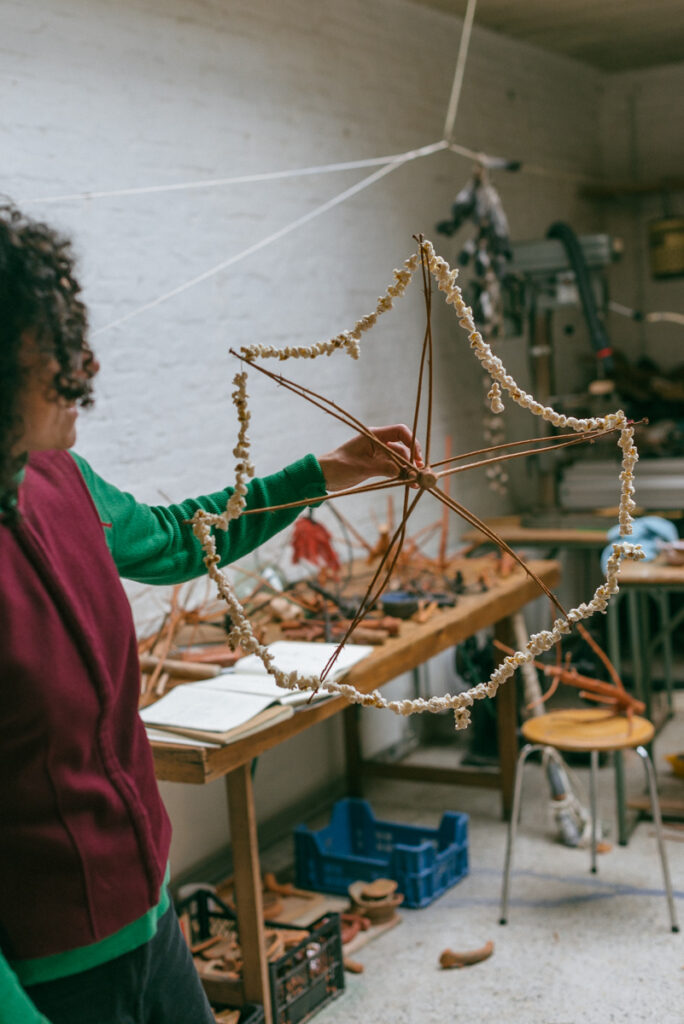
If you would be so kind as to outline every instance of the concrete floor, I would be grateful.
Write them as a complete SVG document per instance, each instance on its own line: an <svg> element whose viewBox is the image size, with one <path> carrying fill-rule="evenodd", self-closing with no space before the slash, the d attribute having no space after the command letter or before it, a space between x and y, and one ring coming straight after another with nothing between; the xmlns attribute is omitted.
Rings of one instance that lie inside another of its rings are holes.
<svg viewBox="0 0 684 1024"><path fill-rule="evenodd" d="M653 825L648 819L638 823L626 848L618 845L599 857L597 876L589 873L589 850L568 848L557 842L549 808L547 783L539 763L527 766L521 825L516 845L508 926L499 926L499 904L506 829L500 818L500 799L497 792L461 787L453 792L444 786L376 780L368 785L367 796L378 818L434 826L448 808L470 814L470 874L426 909L402 911L402 924L353 955L365 968L363 975L346 975L346 992L316 1016L317 1024L533 1024L684 1023L684 933L671 934ZM673 776L663 754L684 751L684 693L677 693L677 713L658 735L655 753L661 798L684 799L684 781ZM460 971L439 969L438 959L442 949L471 950L490 940L496 945L491 959ZM680 924L684 929L684 843L670 838L666 843ZM612 766L600 768L600 806L609 841L615 838ZM627 774L630 796L644 793L643 767L636 755L628 754ZM587 806L588 770L573 770Z"/></svg>

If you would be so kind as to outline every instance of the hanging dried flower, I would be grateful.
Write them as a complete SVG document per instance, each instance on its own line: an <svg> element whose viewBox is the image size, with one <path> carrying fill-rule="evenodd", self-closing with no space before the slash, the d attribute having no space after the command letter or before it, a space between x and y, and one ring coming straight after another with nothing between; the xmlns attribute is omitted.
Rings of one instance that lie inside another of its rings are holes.
<svg viewBox="0 0 684 1024"><path fill-rule="evenodd" d="M332 545L332 538L326 527L311 516L299 518L294 524L292 539L292 561L296 564L302 561L330 569L333 574L337 575L341 568L338 557Z"/></svg>

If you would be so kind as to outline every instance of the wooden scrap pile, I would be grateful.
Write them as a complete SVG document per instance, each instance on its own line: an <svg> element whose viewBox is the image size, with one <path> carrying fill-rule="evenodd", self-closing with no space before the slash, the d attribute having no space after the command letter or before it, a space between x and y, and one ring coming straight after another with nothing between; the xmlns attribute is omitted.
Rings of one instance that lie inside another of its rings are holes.
<svg viewBox="0 0 684 1024"><path fill-rule="evenodd" d="M318 565L315 576L283 583L235 566L235 570L252 588L241 599L260 642L268 643L280 639L314 642L341 642L363 601L374 564L382 554L387 528L381 526L376 544L366 544L366 557L345 566L328 561ZM353 631L352 642L378 646L398 634L405 618L423 624L441 607L454 605L460 596L485 590L517 568L508 556L495 554L470 559L468 548L448 558L442 552L434 559L421 552L422 533L406 540L387 589ZM192 584L173 587L169 606L157 631L139 640L139 650L142 675L141 706L151 703L177 683L210 678L239 660L245 652L228 645L225 604L215 599L196 602ZM321 546L320 529L316 532L317 551Z"/></svg>
<svg viewBox="0 0 684 1024"><path fill-rule="evenodd" d="M244 1004L243 971L245 954L240 943L237 920L229 898L234 896L232 879L215 889L201 888L179 904L179 920L205 991L212 1004L230 1007ZM280 1008L288 1006L302 996L323 976L326 980L326 987L335 984L331 979L337 971L341 971L339 926L335 915L324 914L308 925L296 926L279 920L266 922L264 931L266 956L270 964L274 998ZM290 885L279 886L273 875L265 877L265 883L274 885L278 894L300 896L319 902L319 894L296 890Z"/></svg>

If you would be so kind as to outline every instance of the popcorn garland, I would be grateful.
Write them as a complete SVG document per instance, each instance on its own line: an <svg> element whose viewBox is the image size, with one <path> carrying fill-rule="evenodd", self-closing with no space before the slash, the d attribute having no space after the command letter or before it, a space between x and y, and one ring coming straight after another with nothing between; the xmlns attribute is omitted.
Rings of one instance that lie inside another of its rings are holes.
<svg viewBox="0 0 684 1024"><path fill-rule="evenodd" d="M487 397L492 413L499 414L504 411L504 405L502 400L501 389L498 382L494 380L487 394Z"/></svg>
<svg viewBox="0 0 684 1024"><path fill-rule="evenodd" d="M493 447L504 443L505 437L505 431L500 414L505 411L499 383L495 380L487 392L485 405L490 410L483 416L483 438L486 444ZM503 497L508 494L509 475L503 464L495 461L492 466L485 470L490 489ZM484 376L483 385L487 387L488 378Z"/></svg>
<svg viewBox="0 0 684 1024"><path fill-rule="evenodd" d="M223 514L215 515L199 509L192 518L193 531L202 547L207 570L227 604L232 625L228 638L249 654L256 654L280 687L291 690L314 691L321 689L361 705L387 709L404 716L416 713L453 710L456 729L464 729L470 722L470 708L475 700L495 696L498 689L519 667L547 651L571 630L571 625L598 612L605 612L610 598L618 592L619 567L623 558L643 559L642 547L622 541L614 544L606 569L605 581L599 585L590 601L568 611L567 618L557 618L550 629L531 636L523 649L504 658L488 680L460 694L401 700L387 700L377 690L364 694L352 685L278 669L267 647L260 643L228 579L218 568L219 559L212 528L227 529L230 521L239 517L246 506L247 479L255 474L250 459L248 429L250 419L246 390L247 372L235 375L233 397L239 420L238 440L233 452L236 459L236 485ZM247 362L256 358L313 358L342 349L355 359L359 356L361 335L376 324L378 317L392 308L394 299L403 295L424 253L427 265L449 305L454 305L461 326L468 334L470 345L492 382L488 397L494 414L503 411L502 388L519 405L553 425L579 431L620 428L618 444L623 453L620 477L619 525L621 538L632 533L634 505L634 468L639 456L633 439L634 429L622 410L601 417L571 418L542 405L520 388L480 334L456 281L459 272L436 254L431 242L424 240L420 251L407 258L402 269L394 271L394 282L378 300L374 311L358 320L351 331L345 331L328 341L306 346L279 348L261 345L240 347L241 355Z"/></svg>
<svg viewBox="0 0 684 1024"><path fill-rule="evenodd" d="M340 349L346 350L352 358L357 359L360 353L360 343L361 334L369 330L376 324L378 317L392 309L394 299L403 295L420 261L420 253L415 253L404 262L404 269L393 271L395 283L389 286L383 296L379 297L374 311L361 318L350 331L344 331L329 341L316 343L310 346L303 346L279 348L264 345L242 346L240 350L242 357L249 361L258 358L276 358L282 361L292 358L314 358L320 355L329 355ZM454 282L458 270L452 272Z"/></svg>

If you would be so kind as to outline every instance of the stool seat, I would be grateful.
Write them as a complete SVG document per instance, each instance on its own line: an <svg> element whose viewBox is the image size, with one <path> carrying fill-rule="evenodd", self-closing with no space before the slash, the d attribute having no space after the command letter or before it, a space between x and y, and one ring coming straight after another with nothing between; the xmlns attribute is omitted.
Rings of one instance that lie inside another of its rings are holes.
<svg viewBox="0 0 684 1024"><path fill-rule="evenodd" d="M551 746L559 750L569 752L614 751L646 745L653 739L655 730L651 722L636 715L630 719L625 716L616 715L605 709L576 708L558 710L534 717L524 722L521 731L528 742L545 746Z"/></svg>
<svg viewBox="0 0 684 1024"><path fill-rule="evenodd" d="M633 748L643 763L649 788L652 812L672 933L679 931L671 880L663 836L661 814L654 769L647 747L655 732L653 725L646 718L620 716L602 708L577 708L554 711L529 719L521 726L526 742L519 754L516 767L512 810L509 824L502 886L500 924L507 924L513 848L520 814L523 772L528 757L533 753L545 751L545 756L561 759L557 751L590 753L591 849L591 873L597 872L597 837L598 833L597 786L599 756L600 752L612 752L616 760L620 758L622 749Z"/></svg>

